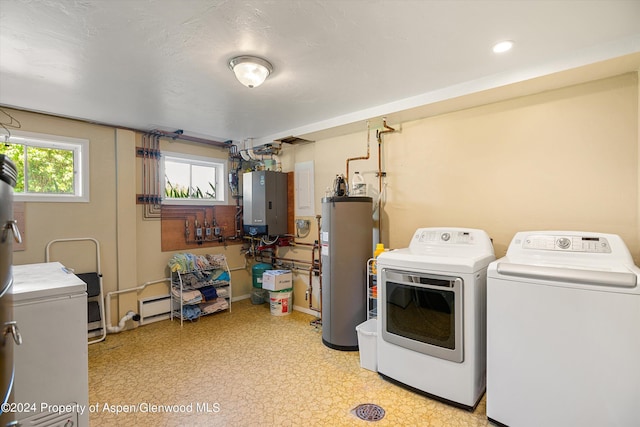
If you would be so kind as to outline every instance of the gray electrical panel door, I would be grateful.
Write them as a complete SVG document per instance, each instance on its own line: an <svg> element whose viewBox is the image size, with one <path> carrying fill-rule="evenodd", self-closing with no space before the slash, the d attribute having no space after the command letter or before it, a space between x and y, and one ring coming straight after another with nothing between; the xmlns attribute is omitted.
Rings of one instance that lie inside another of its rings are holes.
<svg viewBox="0 0 640 427"><path fill-rule="evenodd" d="M255 171L243 173L243 225L245 233L251 235L283 235L287 233L287 173L272 171Z"/></svg>

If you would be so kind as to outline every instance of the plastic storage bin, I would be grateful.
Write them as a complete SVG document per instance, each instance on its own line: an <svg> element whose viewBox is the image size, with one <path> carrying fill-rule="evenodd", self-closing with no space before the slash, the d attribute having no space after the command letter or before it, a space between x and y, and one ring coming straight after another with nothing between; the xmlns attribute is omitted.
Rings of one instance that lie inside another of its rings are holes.
<svg viewBox="0 0 640 427"><path fill-rule="evenodd" d="M272 269L271 264L263 263L257 263L252 268L252 277L253 281L252 284L254 288L262 288L263 273L268 270Z"/></svg>
<svg viewBox="0 0 640 427"><path fill-rule="evenodd" d="M252 281L253 289L251 295L251 300L252 304L262 304L269 299L267 291L263 291L262 287L263 273L268 270L272 268L271 264L263 263L257 263L252 268Z"/></svg>
<svg viewBox="0 0 640 427"><path fill-rule="evenodd" d="M356 326L358 341L360 361L360 367L376 372L377 372L377 318L372 318Z"/></svg>

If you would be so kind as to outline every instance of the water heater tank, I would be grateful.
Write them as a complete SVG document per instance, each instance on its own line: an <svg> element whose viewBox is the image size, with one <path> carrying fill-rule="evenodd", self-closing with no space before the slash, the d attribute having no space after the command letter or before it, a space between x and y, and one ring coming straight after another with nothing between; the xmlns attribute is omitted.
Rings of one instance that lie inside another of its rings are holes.
<svg viewBox="0 0 640 427"><path fill-rule="evenodd" d="M243 227L245 234L254 235L284 235L288 232L287 215L287 204L288 182L286 173L271 171L251 171L243 174Z"/></svg>
<svg viewBox="0 0 640 427"><path fill-rule="evenodd" d="M372 216L372 197L327 197L322 200L321 252L322 256L322 340L325 345L334 349L346 351L358 350L356 326L366 320L366 266L372 252L373 221Z"/></svg>

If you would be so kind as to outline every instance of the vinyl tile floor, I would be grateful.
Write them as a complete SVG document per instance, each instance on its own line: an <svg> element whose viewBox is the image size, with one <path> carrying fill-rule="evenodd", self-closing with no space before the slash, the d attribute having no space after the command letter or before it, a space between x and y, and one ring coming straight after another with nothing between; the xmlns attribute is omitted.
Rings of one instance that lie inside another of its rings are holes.
<svg viewBox="0 0 640 427"><path fill-rule="evenodd" d="M162 321L108 336L105 341L89 345L89 397L91 426L375 426L487 426L484 397L473 412L457 408L408 390L385 380L376 373L360 367L359 353L333 350L321 343L321 330L309 324L315 317L297 311L285 316L272 316L268 304L254 305L247 299L232 303L232 310L203 317L194 322ZM361 421L353 412L356 405L372 403L384 408L384 417L378 421Z"/></svg>

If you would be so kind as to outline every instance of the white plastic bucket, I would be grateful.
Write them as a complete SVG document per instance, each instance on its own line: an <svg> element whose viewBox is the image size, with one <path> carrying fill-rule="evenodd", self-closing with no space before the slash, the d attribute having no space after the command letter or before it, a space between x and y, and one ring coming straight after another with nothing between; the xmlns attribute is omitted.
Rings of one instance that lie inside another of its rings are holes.
<svg viewBox="0 0 640 427"><path fill-rule="evenodd" d="M270 310L272 315L279 316L287 315L291 313L293 308L292 293L292 289L286 289L279 291L270 291L269 294Z"/></svg>
<svg viewBox="0 0 640 427"><path fill-rule="evenodd" d="M366 321L356 326L358 341L360 361L360 367L376 372L377 372L377 319L373 318Z"/></svg>

